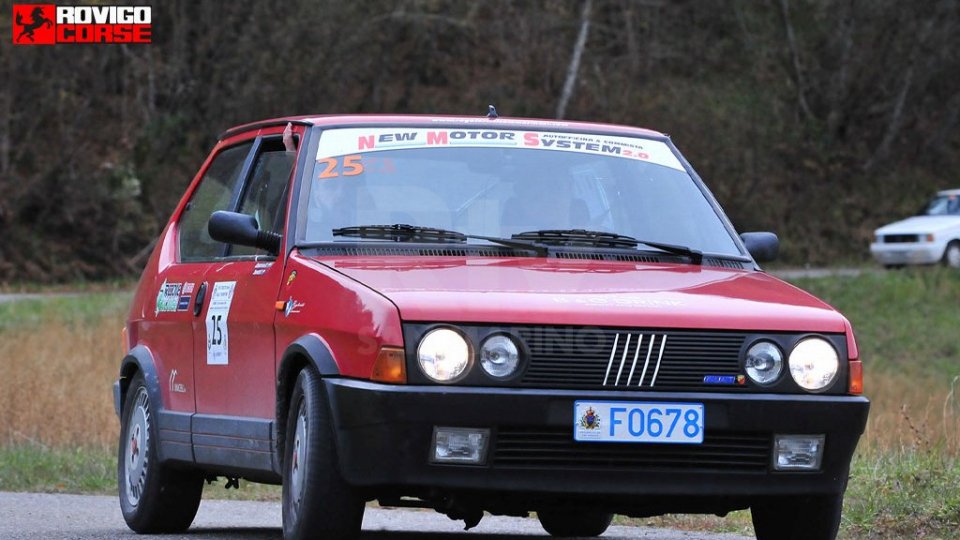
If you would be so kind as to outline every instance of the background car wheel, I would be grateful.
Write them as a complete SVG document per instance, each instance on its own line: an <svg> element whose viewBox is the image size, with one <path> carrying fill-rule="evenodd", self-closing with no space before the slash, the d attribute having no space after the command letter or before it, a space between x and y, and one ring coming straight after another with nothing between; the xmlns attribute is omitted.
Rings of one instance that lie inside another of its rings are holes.
<svg viewBox="0 0 960 540"><path fill-rule="evenodd" d="M602 535L612 522L613 514L594 510L570 510L546 510L537 512L538 518L544 530L552 536L559 537L590 537Z"/></svg>
<svg viewBox="0 0 960 540"><path fill-rule="evenodd" d="M201 475L193 471L171 469L160 464L157 453L157 430L154 417L155 405L151 403L142 375L138 374L133 380L127 393L123 411L118 454L118 488L122 514L129 527L137 533L165 533L182 532L190 526L196 514L202 496L203 480Z"/></svg>
<svg viewBox="0 0 960 540"><path fill-rule="evenodd" d="M835 540L839 526L842 508L842 495L829 495L825 496L805 496L773 498L759 502L751 506L752 519L757 539L762 540Z"/></svg>
<svg viewBox="0 0 960 540"><path fill-rule="evenodd" d="M311 368L305 368L299 375L291 397L286 429L283 469L283 490L282 494L283 534L285 540L313 538L336 540L358 538L361 528L365 502L340 476L328 404L321 379Z"/></svg>
<svg viewBox="0 0 960 540"><path fill-rule="evenodd" d="M960 241L952 241L946 248L942 261L944 265L953 268L960 268Z"/></svg>

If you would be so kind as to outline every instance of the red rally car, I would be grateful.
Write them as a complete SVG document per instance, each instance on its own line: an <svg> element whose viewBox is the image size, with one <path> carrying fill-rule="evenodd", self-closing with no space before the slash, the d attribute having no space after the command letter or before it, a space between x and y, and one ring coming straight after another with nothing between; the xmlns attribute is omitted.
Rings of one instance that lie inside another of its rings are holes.
<svg viewBox="0 0 960 540"><path fill-rule="evenodd" d="M472 527L487 513L527 516L533 510L546 531L555 536L590 536L604 533L614 514L716 513L750 508L759 540L835 539L851 460L868 414L858 350L849 321L825 303L763 272L757 263L775 258L779 242L773 233L737 233L710 192L668 137L655 131L605 124L500 118L493 111L486 117L390 116L320 116L274 119L237 127L224 132L171 217L142 275L123 334L126 348L113 394L121 424L118 464L119 497L124 519L137 532L176 532L191 526L206 478L282 484L283 538L356 538L366 503L432 508Z"/></svg>

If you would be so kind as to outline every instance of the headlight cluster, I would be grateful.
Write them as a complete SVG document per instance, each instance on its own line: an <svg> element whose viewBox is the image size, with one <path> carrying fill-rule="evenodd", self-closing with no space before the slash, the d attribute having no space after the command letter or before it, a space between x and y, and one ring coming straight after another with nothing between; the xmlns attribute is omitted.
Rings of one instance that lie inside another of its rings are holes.
<svg viewBox="0 0 960 540"><path fill-rule="evenodd" d="M747 352L745 363L745 370L749 378L756 383L762 385L768 385L774 383L779 377L782 371L783 365L783 355L778 346L771 342L767 341L760 341L751 346Z"/></svg>
<svg viewBox="0 0 960 540"><path fill-rule="evenodd" d="M829 341L819 337L809 337L801 340L795 345L789 355L787 362L792 379L802 388L809 391L817 391L825 389L835 380L840 366L839 357L835 348ZM762 386L769 386L778 381L784 368L784 356L779 346L771 341L757 341L747 349L744 365L747 376L755 383Z"/></svg>
<svg viewBox="0 0 960 540"><path fill-rule="evenodd" d="M829 342L821 338L813 337L801 340L794 348L789 357L789 364L791 376L798 385L807 390L814 391L824 389L832 383L836 376L839 369L839 358L835 349Z"/></svg>
<svg viewBox="0 0 960 540"><path fill-rule="evenodd" d="M417 358L422 371L427 377L436 382L445 383L455 382L466 376L473 364L473 346L463 334L452 328L435 328L424 335L417 348ZM487 337L481 342L478 355L480 366L487 375L495 379L506 379L516 374L521 366L521 351L514 337L504 334L494 334Z"/></svg>

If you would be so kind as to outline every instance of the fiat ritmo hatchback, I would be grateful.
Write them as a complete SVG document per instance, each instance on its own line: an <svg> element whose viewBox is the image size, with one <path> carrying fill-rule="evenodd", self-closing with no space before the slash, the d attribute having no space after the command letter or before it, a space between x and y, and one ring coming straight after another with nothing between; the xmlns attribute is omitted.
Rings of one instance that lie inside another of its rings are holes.
<svg viewBox="0 0 960 540"><path fill-rule="evenodd" d="M849 322L827 304L762 272L756 263L774 258L779 243L773 233L737 233L712 195L667 136L652 131L612 125L488 117L328 116L277 119L237 127L224 132L171 217L142 275L124 332L127 350L113 392L121 423L118 468L120 505L126 522L137 532L176 532L190 527L206 478L281 484L284 539L358 537L365 503L429 508L474 526L485 512L521 516L535 512L545 530L556 536L599 536L617 514L640 517L671 513L719 513L749 508L760 540L835 538L851 458L868 416L858 350Z"/></svg>

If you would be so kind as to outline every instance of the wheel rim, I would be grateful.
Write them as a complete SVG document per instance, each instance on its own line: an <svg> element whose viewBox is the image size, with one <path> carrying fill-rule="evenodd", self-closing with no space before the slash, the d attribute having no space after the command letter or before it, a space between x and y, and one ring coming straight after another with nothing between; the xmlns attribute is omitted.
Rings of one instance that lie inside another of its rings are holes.
<svg viewBox="0 0 960 540"><path fill-rule="evenodd" d="M951 245L947 251L947 262L950 267L956 268L960 268L960 246L956 245Z"/></svg>
<svg viewBox="0 0 960 540"><path fill-rule="evenodd" d="M129 419L126 432L124 457L125 467L125 478L126 482L125 491L128 502L131 506L136 507L142 495L146 481L148 464L150 457L148 453L150 441L150 421L149 400L145 388L141 387L138 391L131 415Z"/></svg>
<svg viewBox="0 0 960 540"><path fill-rule="evenodd" d="M294 441L291 456L291 466L290 470L294 507L299 508L303 496L303 492L305 484L304 479L307 472L308 460L306 460L308 435L308 426L305 402L301 401L298 410Z"/></svg>

